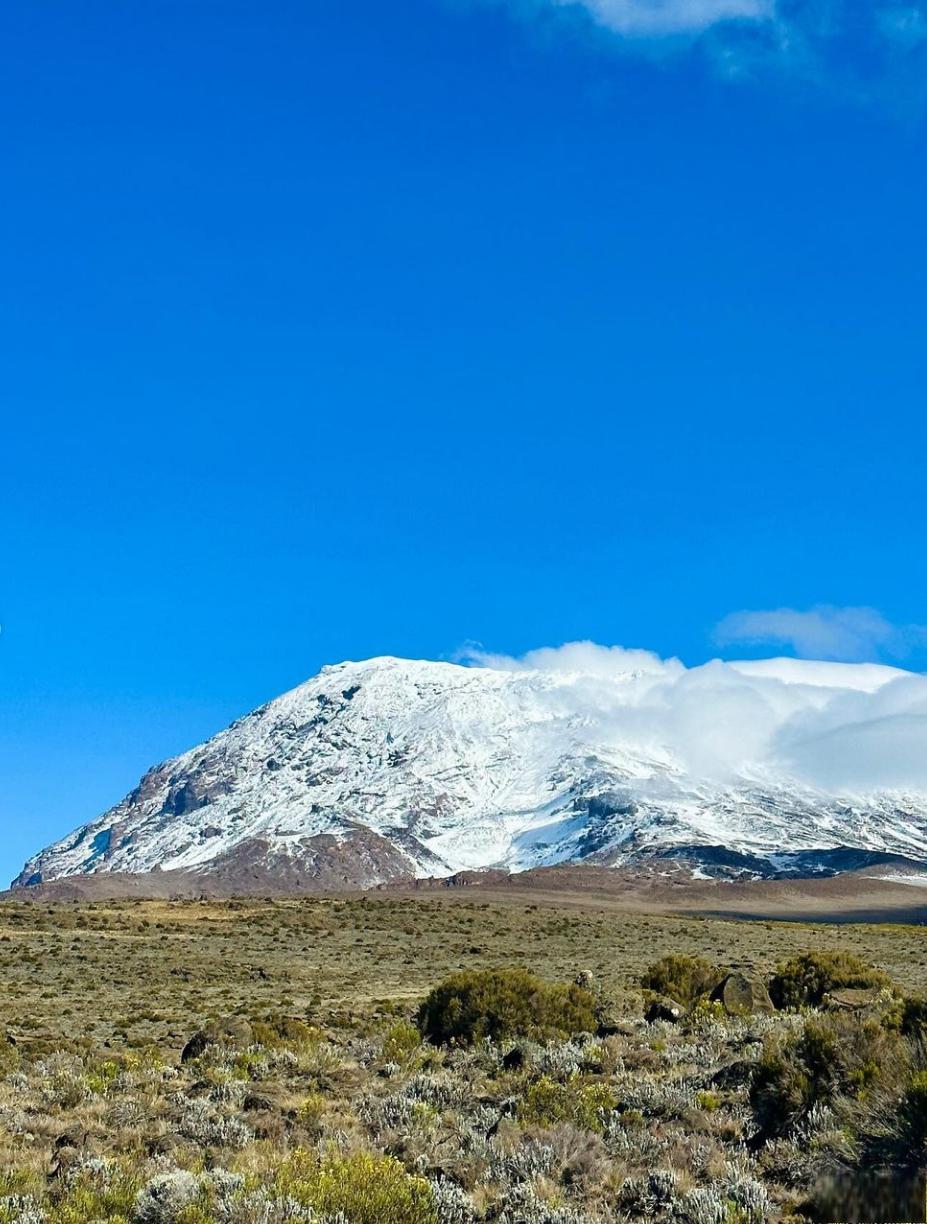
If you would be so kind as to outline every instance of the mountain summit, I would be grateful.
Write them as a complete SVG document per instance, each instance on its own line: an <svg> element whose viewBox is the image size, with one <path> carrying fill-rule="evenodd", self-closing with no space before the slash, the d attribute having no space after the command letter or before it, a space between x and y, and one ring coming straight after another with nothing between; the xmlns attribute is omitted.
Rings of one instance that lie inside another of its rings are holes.
<svg viewBox="0 0 927 1224"><path fill-rule="evenodd" d="M927 862L927 778L923 779L927 679L891 668L784 660L709 664L693 669L643 653L578 646L485 667L385 658L326 667L315 678L238 720L206 743L150 770L121 804L29 860L15 887L91 873L197 872L250 886L261 880L298 888L365 887L401 878L449 875L462 870L501 867L512 871L579 860L608 865L676 860L695 873L814 873L895 855Z"/></svg>

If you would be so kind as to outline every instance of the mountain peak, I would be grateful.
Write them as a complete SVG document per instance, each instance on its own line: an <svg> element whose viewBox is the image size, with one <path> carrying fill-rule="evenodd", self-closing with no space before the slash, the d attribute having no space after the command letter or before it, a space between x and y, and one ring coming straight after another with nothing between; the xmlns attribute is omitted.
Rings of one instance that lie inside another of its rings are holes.
<svg viewBox="0 0 927 1224"><path fill-rule="evenodd" d="M121 804L31 859L16 882L21 885L83 873L243 870L298 877L305 886L364 887L399 877L445 875L465 869L500 867L516 870L571 861L621 863L672 851L719 863L718 848L751 871L793 869L792 857L844 849L927 858L927 800L909 759L896 751L896 774L870 779L855 773L879 727L904 747L906 734L920 735L925 680L891 668L785 660L711 664L692 669L636 651L600 656L576 650L570 655L471 666L387 656L326 666L317 676L246 715L205 743L150 770Z"/></svg>

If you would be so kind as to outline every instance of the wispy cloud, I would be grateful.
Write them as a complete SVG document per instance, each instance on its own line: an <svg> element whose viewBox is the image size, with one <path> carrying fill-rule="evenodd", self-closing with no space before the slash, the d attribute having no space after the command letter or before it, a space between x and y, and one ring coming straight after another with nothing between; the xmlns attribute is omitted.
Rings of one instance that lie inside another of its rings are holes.
<svg viewBox="0 0 927 1224"><path fill-rule="evenodd" d="M702 31L720 22L735 20L770 20L775 14L774 0L551 0L560 7L583 7L602 25L620 34L634 36L661 36Z"/></svg>
<svg viewBox="0 0 927 1224"><path fill-rule="evenodd" d="M777 75L801 79L860 102L878 97L904 110L923 103L927 86L927 0L468 0L473 3L503 7L520 17L537 20L591 23L617 49L645 54L670 49L698 51L724 76L739 79Z"/></svg>
<svg viewBox="0 0 927 1224"><path fill-rule="evenodd" d="M736 644L769 645L791 648L800 658L853 661L872 661L884 658L903 658L919 643L927 641L927 627L915 625L895 625L874 608L819 605L805 611L785 607L771 610L739 611L726 616L715 628L713 638L720 647Z"/></svg>
<svg viewBox="0 0 927 1224"><path fill-rule="evenodd" d="M768 20L774 16L775 8L774 0L547 0L559 8L584 9L601 25L619 34L630 36L668 36L703 31L720 22L735 20Z"/></svg>
<svg viewBox="0 0 927 1224"><path fill-rule="evenodd" d="M666 675L669 671L683 672L683 665L676 659L665 660L653 652L641 649L630 649L619 646L604 646L587 640L568 643L557 647L541 647L516 658L511 656L485 651L479 644L471 644L457 653L457 660L473 665L508 670L515 670L577 673L589 676L610 676L627 673Z"/></svg>

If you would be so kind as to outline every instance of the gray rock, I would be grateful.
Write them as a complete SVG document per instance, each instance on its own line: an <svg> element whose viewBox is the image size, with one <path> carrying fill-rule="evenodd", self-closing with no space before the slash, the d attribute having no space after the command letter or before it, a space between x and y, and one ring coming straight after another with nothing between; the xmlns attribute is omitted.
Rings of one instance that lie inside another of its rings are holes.
<svg viewBox="0 0 927 1224"><path fill-rule="evenodd" d="M728 974L711 993L711 1000L720 1004L728 1015L734 1016L761 1013L771 1013L774 1008L765 984L761 979L736 971Z"/></svg>
<svg viewBox="0 0 927 1224"><path fill-rule="evenodd" d="M843 988L829 992L825 998L826 1007L833 1010L858 1011L866 1010L877 1005L881 992L879 988Z"/></svg>

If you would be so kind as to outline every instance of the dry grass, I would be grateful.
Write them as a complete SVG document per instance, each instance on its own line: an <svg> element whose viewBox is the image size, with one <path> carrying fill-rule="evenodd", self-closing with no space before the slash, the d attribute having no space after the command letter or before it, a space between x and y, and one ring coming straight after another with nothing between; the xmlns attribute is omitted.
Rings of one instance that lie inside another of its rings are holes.
<svg viewBox="0 0 927 1224"><path fill-rule="evenodd" d="M489 901L459 896L392 897L375 895L362 898L181 902L153 901L43 905L10 902L0 905L0 979L7 1029L20 1039L86 1039L95 1044L142 1046L152 1042L174 1051L207 1016L238 1011L281 1010L329 1021L341 1013L372 1014L380 1000L417 1001L446 974L462 969L518 964L551 979L572 979L578 969L590 969L611 992L633 989L644 967L668 951L698 955L714 962L768 971L786 957L806 948L851 951L881 967L910 992L927 992L927 929L900 925L826 925L731 921L621 913L603 906L533 902L523 896Z"/></svg>

